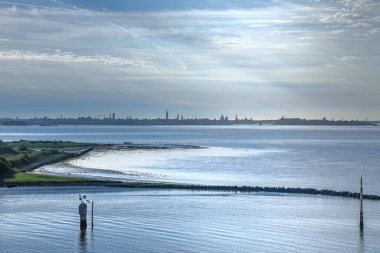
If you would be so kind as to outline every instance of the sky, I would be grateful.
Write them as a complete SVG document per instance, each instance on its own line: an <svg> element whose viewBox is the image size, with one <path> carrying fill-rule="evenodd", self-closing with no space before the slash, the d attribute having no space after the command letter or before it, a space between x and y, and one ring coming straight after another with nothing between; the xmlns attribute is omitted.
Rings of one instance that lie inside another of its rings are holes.
<svg viewBox="0 0 380 253"><path fill-rule="evenodd" d="M367 119L380 120L380 0L229 0L130 0L120 1L98 0L28 0L0 1L0 117L84 116L103 117L114 111L118 117L164 117L166 109L172 118L177 114L189 117L218 117L222 114L257 119L273 119L282 117Z"/></svg>

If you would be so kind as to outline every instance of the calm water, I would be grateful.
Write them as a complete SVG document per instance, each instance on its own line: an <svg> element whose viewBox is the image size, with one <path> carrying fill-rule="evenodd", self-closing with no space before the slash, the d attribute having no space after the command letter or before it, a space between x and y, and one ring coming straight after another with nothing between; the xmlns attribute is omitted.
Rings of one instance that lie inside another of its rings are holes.
<svg viewBox="0 0 380 253"><path fill-rule="evenodd" d="M365 230L362 237L358 230L358 201L353 199L301 195L216 193L180 191L127 190L98 187L92 188L0 188L0 252L214 252L380 252L380 201L365 201ZM43 172L123 179L184 182L212 184L296 186L358 191L360 175L364 178L364 189L366 193L380 194L380 128L372 127L166 127L0 127L0 140L65 140L106 143L119 143L124 142L166 144L192 144L207 147L199 150L131 151L93 152L81 158L67 163L43 167ZM93 231L89 228L85 234L80 233L78 221L78 193L87 193L95 203L95 227Z"/></svg>
<svg viewBox="0 0 380 253"><path fill-rule="evenodd" d="M297 195L237 194L177 191L127 190L103 188L22 188L0 189L0 252L380 252L378 240L380 233L380 202L365 201L366 210L365 229L364 235L360 236L358 225L358 201L353 199ZM79 228L78 205L78 193L86 193L95 203L94 231L89 225L86 233L81 233Z"/></svg>
<svg viewBox="0 0 380 253"><path fill-rule="evenodd" d="M225 127L131 127L78 126L74 127L60 126L58 127L0 127L0 139L9 140L29 139L34 140L67 140L87 142L112 143L131 142L135 143L176 144L190 144L204 146L208 149L196 150L95 152L65 164L44 167L42 171L46 173L69 174L73 175L127 179L182 182L208 184L278 186L324 188L340 190L358 191L359 178L363 175L366 193L380 194L380 127L259 127L255 126Z"/></svg>

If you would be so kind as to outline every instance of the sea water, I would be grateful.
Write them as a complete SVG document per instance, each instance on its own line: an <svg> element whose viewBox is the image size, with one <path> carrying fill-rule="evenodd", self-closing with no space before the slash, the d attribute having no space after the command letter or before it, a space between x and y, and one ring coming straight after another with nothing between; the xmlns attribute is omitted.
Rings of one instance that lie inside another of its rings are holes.
<svg viewBox="0 0 380 253"><path fill-rule="evenodd" d="M0 139L9 140L29 139L34 140L66 140L86 142L109 143L132 142L138 144L180 144L201 146L205 149L140 150L128 151L95 151L77 159L55 165L41 167L40 172L44 173L126 180L163 181L202 184L266 186L305 187L358 192L360 177L364 179L365 193L380 194L380 127L367 126L363 127L309 127L240 126L212 127L162 126L151 127L107 126L70 126L44 127L32 126L30 127L0 127Z"/></svg>
<svg viewBox="0 0 380 253"><path fill-rule="evenodd" d="M365 228L362 236L359 230L358 201L354 199L287 194L264 194L258 193L246 194L215 192L204 192L153 190L133 190L99 187L20 187L8 189L0 189L0 252L161 252L350 252L380 252L378 240L380 233L380 201L364 201L365 209ZM94 226L92 230L90 219L91 213L89 208L87 231L82 232L79 227L78 202L78 193L85 193L94 203Z"/></svg>
<svg viewBox="0 0 380 253"><path fill-rule="evenodd" d="M364 201L365 228L362 236L359 231L358 200L344 198L287 194L249 194L178 191L130 190L98 187L60 188L23 187L0 190L0 252L175 252L366 252L379 252L380 248L377 239L380 235L380 201ZM208 184L276 186L325 188L340 190L359 191L359 176L363 176L365 193L380 194L380 155L380 129L376 127L284 127L262 126L196 127L138 127L74 126L34 127L0 127L0 138L6 141L23 139L38 140L65 140L102 143L189 144L203 146L203 149L146 150L124 151L95 151L75 160L52 166L45 166L41 172L89 176L114 179L183 182ZM86 193L95 203L95 220L94 231L90 226L84 234L79 231L78 202L78 193Z"/></svg>

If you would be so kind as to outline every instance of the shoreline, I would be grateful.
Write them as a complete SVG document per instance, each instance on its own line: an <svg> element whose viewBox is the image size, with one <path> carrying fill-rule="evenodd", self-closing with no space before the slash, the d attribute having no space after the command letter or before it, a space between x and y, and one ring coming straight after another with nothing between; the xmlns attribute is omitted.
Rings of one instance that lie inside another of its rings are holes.
<svg viewBox="0 0 380 253"><path fill-rule="evenodd" d="M338 191L326 189L303 188L297 187L278 187L256 186L206 185L181 183L159 182L129 181L117 181L96 179L64 176L58 176L43 174L28 173L28 172L47 164L65 161L85 154L93 150L105 149L122 150L126 149L131 150L141 149L148 150L173 149L200 149L205 147L189 145L167 144L136 144L129 142L125 142L121 144L98 144L62 143L59 144L67 144L71 150L64 150L59 156L46 158L26 165L15 174L14 178L9 178L0 183L0 187L6 187L8 188L22 186L35 186L39 187L50 186L98 186L113 187L130 188L176 190L205 191L242 192L257 192L278 193L334 196L359 199L361 194L357 192L342 191ZM380 195L363 195L363 199L374 200L380 200ZM38 142L41 145L56 144L56 142Z"/></svg>
<svg viewBox="0 0 380 253"><path fill-rule="evenodd" d="M137 189L177 190L203 191L247 193L260 192L273 193L296 194L329 196L359 199L361 193L345 191L339 191L324 189L320 190L312 188L288 187L276 187L254 186L234 186L212 185L180 184L182 183L166 183L162 182L158 183L150 182L133 182L111 181L100 180L84 178L80 178L56 176L50 176L41 174L43 175L33 175L31 180L26 179L26 180L9 179L2 183L0 183L0 188L8 188L28 186L35 187L67 186L94 186L113 187ZM376 201L380 199L380 195L364 194L363 199Z"/></svg>
<svg viewBox="0 0 380 253"><path fill-rule="evenodd" d="M193 145L167 144L135 144L131 142L117 143L107 143L103 144L97 143L85 143L65 141L33 141L25 140L6 142L0 141L0 157L3 157L12 163L12 161L17 164L11 164L12 168L17 172L30 172L43 166L60 162L64 162L71 159L77 158L94 150L156 150L179 149L201 149L205 147ZM33 155L37 157L33 159Z"/></svg>

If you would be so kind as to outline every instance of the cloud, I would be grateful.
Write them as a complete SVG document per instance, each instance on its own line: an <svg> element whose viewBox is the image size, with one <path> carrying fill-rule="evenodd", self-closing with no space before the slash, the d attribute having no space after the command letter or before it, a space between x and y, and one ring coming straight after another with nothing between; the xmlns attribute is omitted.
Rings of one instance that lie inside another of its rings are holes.
<svg viewBox="0 0 380 253"><path fill-rule="evenodd" d="M345 30L340 29L338 30L334 30L329 33L331 34L341 34L345 33Z"/></svg>
<svg viewBox="0 0 380 253"><path fill-rule="evenodd" d="M378 1L372 0L342 0L341 2L347 7L356 10L366 9L365 10L376 8L380 6L379 5Z"/></svg>
<svg viewBox="0 0 380 253"><path fill-rule="evenodd" d="M379 33L380 33L380 28L374 28L370 30L369 33L369 34L373 35Z"/></svg>
<svg viewBox="0 0 380 253"><path fill-rule="evenodd" d="M370 90L373 95L379 88L373 88L380 78L378 71L372 71L373 66L380 65L378 44L379 6L373 1L306 1L278 1L257 7L241 8L209 8L195 9L177 8L143 11L106 11L62 5L62 1L53 1L43 7L3 4L4 8L0 8L0 87L15 96L46 90L52 93L56 91L66 98L59 101L67 101L70 95L69 88L77 94L84 94L86 90L94 91L93 99L101 104L111 101L119 106L132 106L130 110L141 111L125 101L134 101L136 106L149 105L156 110L177 105L180 110L233 110L245 108L259 108L268 112L279 111L292 101L303 101L297 105L301 114L304 102L319 104L313 92L318 91L321 97L325 88L326 106L331 105L331 111L335 110L333 100L344 100L339 95L348 87L354 87L360 83L363 90ZM354 94L358 89L350 88L346 92ZM355 97L350 100L355 104Z"/></svg>
<svg viewBox="0 0 380 253"><path fill-rule="evenodd" d="M371 0L341 0L338 4L323 14L320 20L323 23L334 25L340 27L363 28L370 28L374 26L378 23L379 18L378 14L380 10L380 5L377 1Z"/></svg>
<svg viewBox="0 0 380 253"><path fill-rule="evenodd" d="M63 63L86 64L93 64L107 66L132 66L137 68L141 68L145 70L150 70L154 71L157 69L155 67L146 61L133 59L135 60L106 56L91 56L77 55L70 52L63 52L59 50L56 50L55 53L39 53L27 51L9 50L11 51L0 51L0 61L12 60L23 61L32 61L55 62Z"/></svg>
<svg viewBox="0 0 380 253"><path fill-rule="evenodd" d="M343 63L347 63L358 62L368 60L368 57L360 56L356 56L348 55L350 56L345 56L341 57L336 61Z"/></svg>

